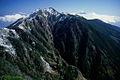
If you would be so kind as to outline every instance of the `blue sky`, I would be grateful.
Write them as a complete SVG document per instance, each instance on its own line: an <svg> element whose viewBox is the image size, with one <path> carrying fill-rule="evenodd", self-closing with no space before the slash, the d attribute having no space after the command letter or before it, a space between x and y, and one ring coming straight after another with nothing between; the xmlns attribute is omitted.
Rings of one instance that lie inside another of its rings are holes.
<svg viewBox="0 0 120 80"><path fill-rule="evenodd" d="M100 13L101 14L116 15L120 16L120 9L119 11L120 7L120 0L0 0L0 15L11 14L17 13L19 12L23 12L27 13L31 12L36 9L39 8L43 8L52 7L58 10L58 11L65 12L77 12L81 10L84 10L89 12L93 11L92 12Z"/></svg>
<svg viewBox="0 0 120 80"><path fill-rule="evenodd" d="M101 14L113 16L120 16L120 5L119 7L120 3L120 0L0 0L0 16L11 15L11 14L22 13L33 13L31 12L38 8L45 8L52 7L56 9L57 11L62 12L68 12L72 13L83 11L90 12L94 12L98 14Z"/></svg>

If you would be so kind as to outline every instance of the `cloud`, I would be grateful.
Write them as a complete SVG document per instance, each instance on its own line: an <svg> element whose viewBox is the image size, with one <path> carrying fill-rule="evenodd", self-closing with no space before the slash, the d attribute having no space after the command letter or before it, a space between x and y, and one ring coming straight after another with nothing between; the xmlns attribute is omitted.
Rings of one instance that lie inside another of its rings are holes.
<svg viewBox="0 0 120 80"><path fill-rule="evenodd" d="M85 11L81 11L78 13L72 13L70 14L76 15L76 14L81 16L85 17L85 18L90 20L91 19L99 19L107 23L109 23L115 25L120 26L120 16L114 16L99 14L94 12L88 13L85 12ZM10 15L0 16L0 21L5 22L13 22L17 20L18 19L23 17L24 18L28 16L26 13L23 13L22 12L12 15Z"/></svg>
<svg viewBox="0 0 120 80"><path fill-rule="evenodd" d="M23 17L24 18L27 16L23 14L13 14L15 15L10 15L0 16L0 21L9 22L13 22L17 20L18 19Z"/></svg>
<svg viewBox="0 0 120 80"><path fill-rule="evenodd" d="M84 11L80 11L79 14L88 14Z"/></svg>
<svg viewBox="0 0 120 80"><path fill-rule="evenodd" d="M99 19L107 23L113 23L120 22L120 17L118 16L112 16L108 15L98 14L94 12L90 13L82 14L80 13L76 14L84 17L87 19ZM84 11L84 13L85 13L85 12Z"/></svg>

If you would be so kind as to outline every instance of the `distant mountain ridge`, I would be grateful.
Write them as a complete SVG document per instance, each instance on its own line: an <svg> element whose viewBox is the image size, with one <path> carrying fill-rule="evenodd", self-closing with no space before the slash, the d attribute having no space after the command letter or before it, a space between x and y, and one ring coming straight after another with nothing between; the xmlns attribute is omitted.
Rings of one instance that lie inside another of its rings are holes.
<svg viewBox="0 0 120 80"><path fill-rule="evenodd" d="M5 28L0 29L0 63L0 76L7 75L16 76L20 76L26 79L31 80L87 80L119 80L120 78L120 63L120 29L117 27L103 22L99 20L88 20L80 16L76 15L66 14L60 13L54 9L52 8L48 8L44 9L38 9L32 14L30 16L26 18L22 18Z"/></svg>

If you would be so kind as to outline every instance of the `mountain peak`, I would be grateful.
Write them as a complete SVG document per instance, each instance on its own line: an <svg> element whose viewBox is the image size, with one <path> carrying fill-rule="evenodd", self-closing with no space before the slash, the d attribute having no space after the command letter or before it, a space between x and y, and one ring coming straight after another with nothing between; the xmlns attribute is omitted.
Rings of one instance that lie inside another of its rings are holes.
<svg viewBox="0 0 120 80"><path fill-rule="evenodd" d="M50 7L48 8L43 8L49 11L56 11L54 8Z"/></svg>
<svg viewBox="0 0 120 80"><path fill-rule="evenodd" d="M55 9L51 7L46 8L40 9L43 10L51 10L55 11Z"/></svg>
<svg viewBox="0 0 120 80"><path fill-rule="evenodd" d="M52 13L57 13L55 12L60 13L53 8L51 7L48 8L40 9L40 8L35 10L34 13L39 12L39 11Z"/></svg>
<svg viewBox="0 0 120 80"><path fill-rule="evenodd" d="M45 16L46 17L50 16L51 15L59 16L61 14L53 8L51 7L42 9L37 9L33 12L32 16L37 15L35 14L40 15L38 14L42 15L41 14Z"/></svg>
<svg viewBox="0 0 120 80"><path fill-rule="evenodd" d="M55 8L50 7L49 8L45 8L40 10L44 13L48 13L54 15L56 15L60 13L54 9Z"/></svg>

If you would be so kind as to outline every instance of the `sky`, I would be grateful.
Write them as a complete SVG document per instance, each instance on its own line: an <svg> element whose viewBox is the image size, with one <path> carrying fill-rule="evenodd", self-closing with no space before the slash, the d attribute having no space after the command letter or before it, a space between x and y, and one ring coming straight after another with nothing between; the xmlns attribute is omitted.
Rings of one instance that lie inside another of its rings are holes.
<svg viewBox="0 0 120 80"><path fill-rule="evenodd" d="M80 16L84 16L86 18L90 19L95 18L101 19L102 20L103 18L103 21L110 23L114 23L115 25L119 25L120 19L120 5L119 7L120 3L120 0L0 0L0 26L2 26L13 22L17 19L21 17L25 17L25 15L32 13L35 9L42 8L40 9L45 8L52 7L58 11L60 12L77 13L85 12L86 14ZM105 20L107 18L109 19L106 21ZM91 17L92 15L92 18ZM110 21L111 19L111 22Z"/></svg>

